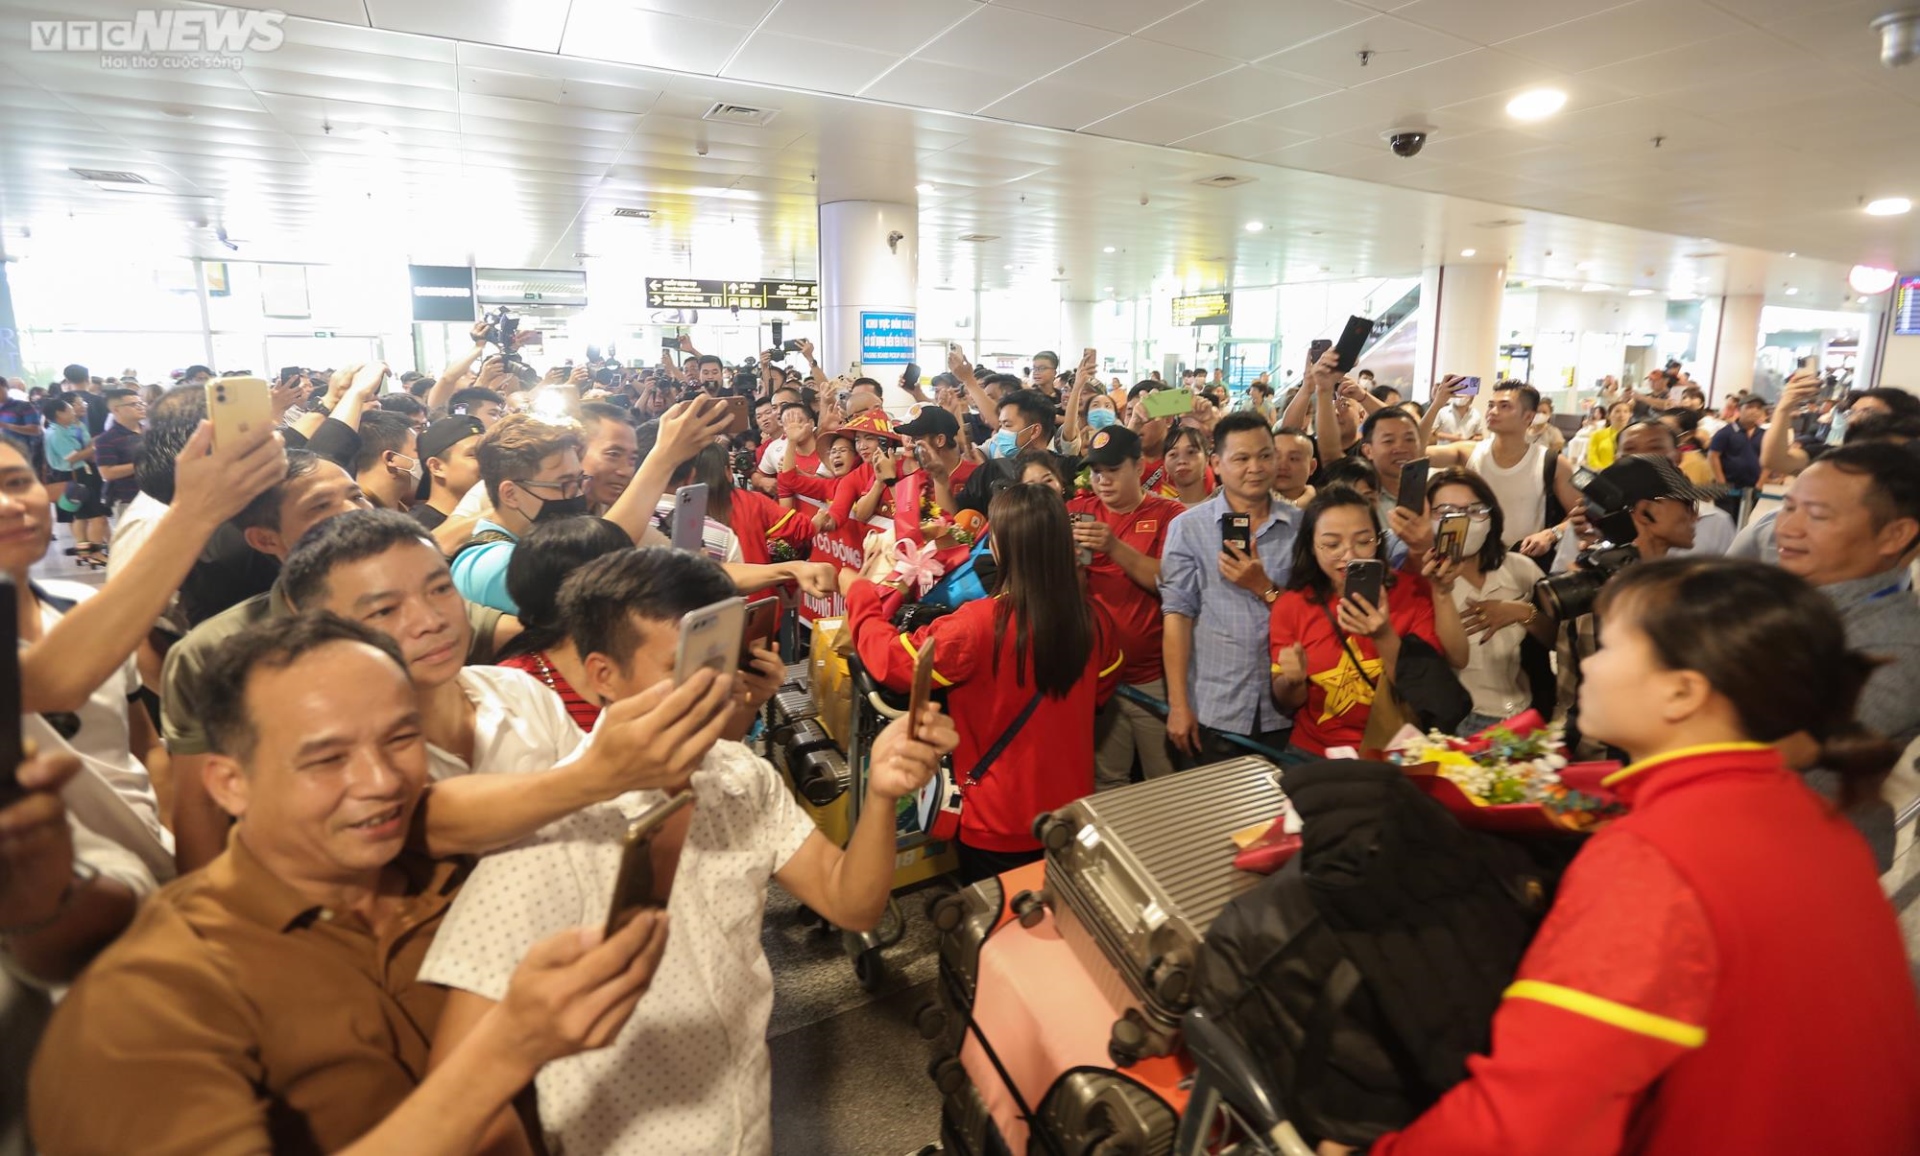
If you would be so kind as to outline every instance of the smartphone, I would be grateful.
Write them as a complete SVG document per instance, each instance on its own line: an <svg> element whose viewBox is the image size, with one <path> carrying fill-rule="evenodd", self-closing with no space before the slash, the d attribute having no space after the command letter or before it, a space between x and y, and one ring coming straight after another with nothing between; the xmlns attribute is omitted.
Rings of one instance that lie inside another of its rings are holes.
<svg viewBox="0 0 1920 1156"><path fill-rule="evenodd" d="M1470 526L1470 516L1463 513L1446 514L1440 519L1435 535L1435 548L1443 556L1455 562L1462 560L1464 553L1464 545Z"/></svg>
<svg viewBox="0 0 1920 1156"><path fill-rule="evenodd" d="M1453 396L1458 397L1469 397L1476 396L1480 389L1482 379L1476 376L1462 378L1457 384Z"/></svg>
<svg viewBox="0 0 1920 1156"><path fill-rule="evenodd" d="M17 781L17 769L24 757L22 722L17 612L0 615L0 647L4 647L4 654L0 654L0 808L11 804L26 794ZM10 577L0 574L0 599L17 599L17 588ZM3 604L17 607L17 601Z"/></svg>
<svg viewBox="0 0 1920 1156"><path fill-rule="evenodd" d="M921 371L917 363L909 363L906 367L902 378L903 388L911 390L919 383Z"/></svg>
<svg viewBox="0 0 1920 1156"><path fill-rule="evenodd" d="M1344 371L1349 371L1354 368L1368 338L1373 334L1374 320L1356 315L1350 317L1340 337L1334 346L1338 359L1338 367Z"/></svg>
<svg viewBox="0 0 1920 1156"><path fill-rule="evenodd" d="M273 424L270 382L256 377L214 378L205 384L208 415L213 424L215 445L229 444L230 440L242 438L253 429Z"/></svg>
<svg viewBox="0 0 1920 1156"><path fill-rule="evenodd" d="M1397 505L1417 515L1424 511L1426 503L1426 489L1430 466L1430 459L1420 458L1405 464L1400 471Z"/></svg>
<svg viewBox="0 0 1920 1156"><path fill-rule="evenodd" d="M861 361L854 361L850 363L849 376L856 379L865 375Z"/></svg>
<svg viewBox="0 0 1920 1156"><path fill-rule="evenodd" d="M1078 547L1076 554L1078 564L1083 567L1090 566L1093 561L1093 553L1090 548ZM1096 520L1092 513L1078 512L1070 514L1070 518L1073 523L1087 523Z"/></svg>
<svg viewBox="0 0 1920 1156"><path fill-rule="evenodd" d="M1358 559L1347 562L1342 597L1358 596L1375 608L1381 608L1386 571L1384 563L1376 559Z"/></svg>
<svg viewBox="0 0 1920 1156"><path fill-rule="evenodd" d="M306 371L301 367L289 366L280 368L278 382L283 384L304 375Z"/></svg>
<svg viewBox="0 0 1920 1156"><path fill-rule="evenodd" d="M680 621L675 661L675 682L683 683L704 666L721 675L736 672L743 642L746 613L744 600L736 596L687 613Z"/></svg>
<svg viewBox="0 0 1920 1156"><path fill-rule="evenodd" d="M780 320L772 320L770 324L772 340L772 347L778 349L784 344L784 322Z"/></svg>
<svg viewBox="0 0 1920 1156"><path fill-rule="evenodd" d="M912 741L918 738L919 718L931 695L937 639L928 638L916 657L914 673L908 710L908 739Z"/></svg>
<svg viewBox="0 0 1920 1156"><path fill-rule="evenodd" d="M670 536L673 548L695 553L704 552L704 538L708 493L705 483L697 483L676 489Z"/></svg>
<svg viewBox="0 0 1920 1156"><path fill-rule="evenodd" d="M781 348L783 352L792 353L802 352L803 341L799 339L789 339L782 344Z"/></svg>
<svg viewBox="0 0 1920 1156"><path fill-rule="evenodd" d="M1166 389L1153 391L1142 395L1140 401L1142 412L1150 419L1172 418L1192 412L1194 405L1194 395L1185 389Z"/></svg>
<svg viewBox="0 0 1920 1156"><path fill-rule="evenodd" d="M731 395L722 399L728 414L727 424L719 431L724 435L730 437L747 431L751 426L750 400L745 397Z"/></svg>
<svg viewBox="0 0 1920 1156"><path fill-rule="evenodd" d="M1310 343L1307 361L1307 366L1310 371L1313 367L1333 344L1332 339L1315 339Z"/></svg>
<svg viewBox="0 0 1920 1156"><path fill-rule="evenodd" d="M1223 547L1230 544L1237 546L1242 556L1252 556L1251 515L1231 512L1221 516Z"/></svg>
<svg viewBox="0 0 1920 1156"><path fill-rule="evenodd" d="M668 873L655 869L656 838L668 820L693 803L694 794L685 790L649 808L629 828L623 839L623 848L606 922L605 935L610 937L619 931L639 912L649 909L665 909L668 904L670 887L660 885L658 881Z"/></svg>
<svg viewBox="0 0 1920 1156"><path fill-rule="evenodd" d="M777 636L780 619L780 599L776 596L766 596L747 603L745 610L746 618L741 649L740 665L743 669L751 664L751 646L756 643L773 644Z"/></svg>

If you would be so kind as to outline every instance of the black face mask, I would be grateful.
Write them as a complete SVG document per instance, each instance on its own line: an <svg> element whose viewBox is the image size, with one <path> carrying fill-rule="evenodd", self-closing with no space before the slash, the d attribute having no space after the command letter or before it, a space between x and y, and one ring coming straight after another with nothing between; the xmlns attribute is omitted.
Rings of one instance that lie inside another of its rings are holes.
<svg viewBox="0 0 1920 1156"><path fill-rule="evenodd" d="M545 500L540 511L530 520L535 524L590 514L590 506L585 494L571 497Z"/></svg>

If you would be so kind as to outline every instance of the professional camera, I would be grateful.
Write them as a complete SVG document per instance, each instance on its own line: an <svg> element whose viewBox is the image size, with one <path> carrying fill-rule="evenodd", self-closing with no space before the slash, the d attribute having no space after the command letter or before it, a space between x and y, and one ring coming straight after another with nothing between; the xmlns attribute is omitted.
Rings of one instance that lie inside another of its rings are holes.
<svg viewBox="0 0 1920 1156"><path fill-rule="evenodd" d="M1391 151L1397 156L1404 158L1410 158L1420 154L1428 138L1428 132L1420 129L1397 129L1386 134Z"/></svg>
<svg viewBox="0 0 1920 1156"><path fill-rule="evenodd" d="M502 306L495 312L484 317L488 324L484 340L496 346L509 366L519 365L520 361L513 349L513 343L519 327L520 319L512 315L506 306Z"/></svg>
<svg viewBox="0 0 1920 1156"><path fill-rule="evenodd" d="M1535 602L1544 610L1563 623L1590 613L1602 587L1619 572L1641 559L1634 541L1639 534L1632 517L1632 504L1619 488L1584 466L1574 472L1574 483L1587 500L1587 518L1601 533L1604 543L1579 554L1573 570L1541 579L1534 588Z"/></svg>

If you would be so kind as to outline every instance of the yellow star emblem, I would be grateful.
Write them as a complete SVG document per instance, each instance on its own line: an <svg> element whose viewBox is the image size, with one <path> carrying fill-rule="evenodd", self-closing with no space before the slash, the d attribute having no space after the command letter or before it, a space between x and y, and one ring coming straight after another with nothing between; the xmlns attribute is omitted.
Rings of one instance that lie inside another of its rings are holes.
<svg viewBox="0 0 1920 1156"><path fill-rule="evenodd" d="M1343 649L1339 663L1333 670L1310 676L1312 682L1321 688L1325 695L1322 714L1319 721L1324 722L1343 715L1357 706L1370 706L1375 696L1375 685L1384 664L1376 658L1362 660L1360 666L1356 669L1352 656Z"/></svg>

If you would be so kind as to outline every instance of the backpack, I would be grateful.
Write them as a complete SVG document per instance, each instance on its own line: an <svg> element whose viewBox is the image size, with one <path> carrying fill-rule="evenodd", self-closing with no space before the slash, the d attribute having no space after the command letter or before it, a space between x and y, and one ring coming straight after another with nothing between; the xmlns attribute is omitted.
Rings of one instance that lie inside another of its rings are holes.
<svg viewBox="0 0 1920 1156"><path fill-rule="evenodd" d="M930 604L952 608L985 597L996 576L997 571L988 540L984 537L974 544L965 561L943 576L920 600L920 604Z"/></svg>
<svg viewBox="0 0 1920 1156"><path fill-rule="evenodd" d="M1262 1062L1267 1089L1307 1136L1363 1145L1409 1123L1466 1075L1466 1058L1489 1050L1491 1019L1548 905L1552 885L1578 841L1564 840L1537 858L1512 841L1466 830L1395 767L1353 760L1321 761L1285 770L1284 789L1304 822L1303 849L1285 868L1227 905L1206 934L1195 975L1196 1004Z"/></svg>

